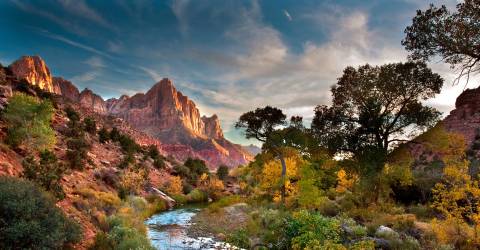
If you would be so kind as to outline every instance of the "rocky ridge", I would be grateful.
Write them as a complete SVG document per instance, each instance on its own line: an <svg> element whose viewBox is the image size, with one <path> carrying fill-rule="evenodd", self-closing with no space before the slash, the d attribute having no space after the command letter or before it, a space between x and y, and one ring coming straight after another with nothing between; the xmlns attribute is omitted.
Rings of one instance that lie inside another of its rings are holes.
<svg viewBox="0 0 480 250"><path fill-rule="evenodd" d="M234 144L224 138L217 114L210 117L201 116L199 110L194 102L175 88L172 81L166 78L158 82L147 93L138 93L131 97L124 95L117 99L113 98L105 101L90 89L84 89L81 93L73 83L60 77L52 77L49 69L43 60L38 56L23 56L9 66L13 74L19 79L23 79L45 91L61 95L74 102L78 103L83 107L104 115L112 115L126 121L134 128L144 132L150 136L159 140L159 147L168 154L173 156L182 161L189 157L194 157L204 159L210 167L214 168L222 164L230 166L235 166L246 163L252 159L252 155L240 145Z"/></svg>

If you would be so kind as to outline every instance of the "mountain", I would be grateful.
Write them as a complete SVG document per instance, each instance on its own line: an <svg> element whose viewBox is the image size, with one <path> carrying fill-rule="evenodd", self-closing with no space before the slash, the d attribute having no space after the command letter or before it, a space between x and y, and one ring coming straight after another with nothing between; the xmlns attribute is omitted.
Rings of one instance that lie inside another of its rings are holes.
<svg viewBox="0 0 480 250"><path fill-rule="evenodd" d="M170 79L164 79L155 84L147 93L139 93L130 97L125 95L105 101L90 89L84 89L81 93L73 83L60 77L52 77L49 69L44 61L38 56L23 56L8 67L18 79L23 79L31 84L49 92L58 94L78 103L83 107L88 108L100 114L112 115L129 123L132 127L145 133L159 140L161 149L168 154L172 155L182 161L190 157L200 158L206 161L209 166L214 168L220 165L236 166L247 163L252 159L252 155L240 145L232 143L225 138L217 114L210 117L201 116L200 112L193 101L176 89Z"/></svg>
<svg viewBox="0 0 480 250"><path fill-rule="evenodd" d="M114 98L107 100L106 105L108 113L117 117L121 118L129 123L134 127L158 139L164 144L169 144L162 148L166 151L178 156L181 160L194 155L188 155L194 152L203 159L210 163L211 166L217 166L222 164L233 166L246 163L251 159L251 155L247 152L239 145L233 144L224 137L217 114L210 117L200 116L200 112L193 101L176 89L171 80L165 78L154 85L150 90L145 93L138 93L131 97L124 95L118 99ZM172 147L172 145L181 145L186 147Z"/></svg>

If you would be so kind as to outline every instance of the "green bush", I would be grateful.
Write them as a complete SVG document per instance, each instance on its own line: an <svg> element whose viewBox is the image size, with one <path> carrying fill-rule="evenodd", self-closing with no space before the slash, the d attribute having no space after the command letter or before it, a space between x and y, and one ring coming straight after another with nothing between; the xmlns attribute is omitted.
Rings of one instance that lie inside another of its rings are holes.
<svg viewBox="0 0 480 250"><path fill-rule="evenodd" d="M51 151L45 150L40 153L40 161L38 164L32 156L27 157L23 160L22 165L24 170L22 175L26 178L35 182L44 188L48 191L52 192L58 199L63 199L65 195L61 186L60 183L62 177L65 172L65 167L60 163L58 161L55 155Z"/></svg>
<svg viewBox="0 0 480 250"><path fill-rule="evenodd" d="M153 166L157 169L161 169L165 168L166 165L165 164L164 160L161 158L156 158L158 159L154 159L153 164Z"/></svg>
<svg viewBox="0 0 480 250"><path fill-rule="evenodd" d="M305 210L301 210L288 220L286 228L286 234L289 239L291 239L291 244L294 249L303 249L308 246L321 244L321 245L327 242L332 243L340 243L341 239L341 230L339 221L333 218L327 218L318 213L312 213Z"/></svg>
<svg viewBox="0 0 480 250"><path fill-rule="evenodd" d="M103 128L98 131L99 141L100 143L104 143L110 140L110 135L108 131L104 126Z"/></svg>
<svg viewBox="0 0 480 250"><path fill-rule="evenodd" d="M187 198L188 202L192 203L199 202L204 202L208 200L208 198L207 194L198 189L195 189L188 193Z"/></svg>
<svg viewBox="0 0 480 250"><path fill-rule="evenodd" d="M83 120L83 126L85 131L91 134L95 134L97 131L96 123L95 119L91 117L88 117Z"/></svg>
<svg viewBox="0 0 480 250"><path fill-rule="evenodd" d="M229 170L228 166L222 165L220 166L219 166L216 173L218 178L221 180L225 180L228 176L229 174Z"/></svg>
<svg viewBox="0 0 480 250"><path fill-rule="evenodd" d="M121 134L118 139L118 140L123 151L128 154L137 152L140 150L140 146L129 136L125 134Z"/></svg>
<svg viewBox="0 0 480 250"><path fill-rule="evenodd" d="M134 227L131 227L130 223L127 218L124 218L116 216L108 217L107 223L107 227L106 232L100 232L96 235L94 244L89 249L96 250L125 250L138 249L147 250L154 249L150 244L150 242L144 233L140 231Z"/></svg>
<svg viewBox="0 0 480 250"><path fill-rule="evenodd" d="M69 120L67 124L68 129L67 134L68 136L73 137L79 137L83 135L83 127L80 121L80 116L72 107L68 106L65 110L66 115Z"/></svg>
<svg viewBox="0 0 480 250"><path fill-rule="evenodd" d="M199 159L196 159L188 158L183 165L178 165L174 166L174 169L175 173L182 177L182 179L186 179L191 185L195 185L197 182L199 177L204 173L209 173L209 171L204 161Z"/></svg>
<svg viewBox="0 0 480 250"><path fill-rule="evenodd" d="M67 218L63 213L55 204L51 197L31 182L11 177L0 177L0 249L65 249L68 245L78 242L81 237L81 233L80 226L75 222Z"/></svg>
<svg viewBox="0 0 480 250"><path fill-rule="evenodd" d="M118 141L120 137L120 133L116 127L112 128L112 129L109 134L109 138L113 141Z"/></svg>
<svg viewBox="0 0 480 250"><path fill-rule="evenodd" d="M82 170L88 159L88 150L89 150L91 146L86 140L84 137L79 137L75 138L72 138L67 141L67 151L66 156L71 168L73 169Z"/></svg>
<svg viewBox="0 0 480 250"><path fill-rule="evenodd" d="M9 99L9 103L3 114L3 118L7 125L7 135L6 142L13 147L18 147L23 145L28 149L50 149L55 143L55 133L50 124L54 111L51 101L41 101L34 97L19 93L17 93Z"/></svg>
<svg viewBox="0 0 480 250"><path fill-rule="evenodd" d="M237 247L239 247L245 249L249 249L250 247L250 242L248 234L246 230L244 229L240 229L235 231L234 232L227 236L226 241L227 242Z"/></svg>

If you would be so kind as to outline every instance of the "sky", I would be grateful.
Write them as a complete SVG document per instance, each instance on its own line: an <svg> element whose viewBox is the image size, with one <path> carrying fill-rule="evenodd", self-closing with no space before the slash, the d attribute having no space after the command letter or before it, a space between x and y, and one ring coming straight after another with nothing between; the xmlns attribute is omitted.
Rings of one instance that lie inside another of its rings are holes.
<svg viewBox="0 0 480 250"><path fill-rule="evenodd" d="M219 116L226 137L235 142L245 144L252 142L244 139L242 133L234 128L234 123L242 113L267 105L279 107L289 115L302 115L307 124L312 120L314 106L321 104L329 104L331 99L329 90L346 66L373 65L405 61L408 54L401 45L405 28L409 25L417 9L425 9L430 3L443 4L454 10L457 0L373 0L369 1L347 0L314 1L310 0L261 0L255 1L211 0L172 0L168 1L140 0L133 1L41 0L1 0L0 5L0 62L6 66L23 55L39 55L45 60L53 75L71 80L79 89L88 88L99 94L105 99L144 92L161 79L166 77L172 79L177 89L194 100L202 114ZM429 66L444 77L445 83L441 94L426 102L446 114L453 109L455 100L465 87L465 82L453 85L456 72L443 62L435 61ZM469 88L477 87L477 76L468 83Z"/></svg>

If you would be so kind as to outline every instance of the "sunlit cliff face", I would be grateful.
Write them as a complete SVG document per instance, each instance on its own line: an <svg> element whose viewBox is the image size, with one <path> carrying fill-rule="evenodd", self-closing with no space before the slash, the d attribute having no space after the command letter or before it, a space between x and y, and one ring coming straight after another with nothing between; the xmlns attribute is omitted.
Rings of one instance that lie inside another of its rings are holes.
<svg viewBox="0 0 480 250"><path fill-rule="evenodd" d="M11 64L10 68L14 74L16 76L20 79L26 79L29 83L49 92L55 92L50 71L43 60L38 56L23 56L23 57Z"/></svg>

